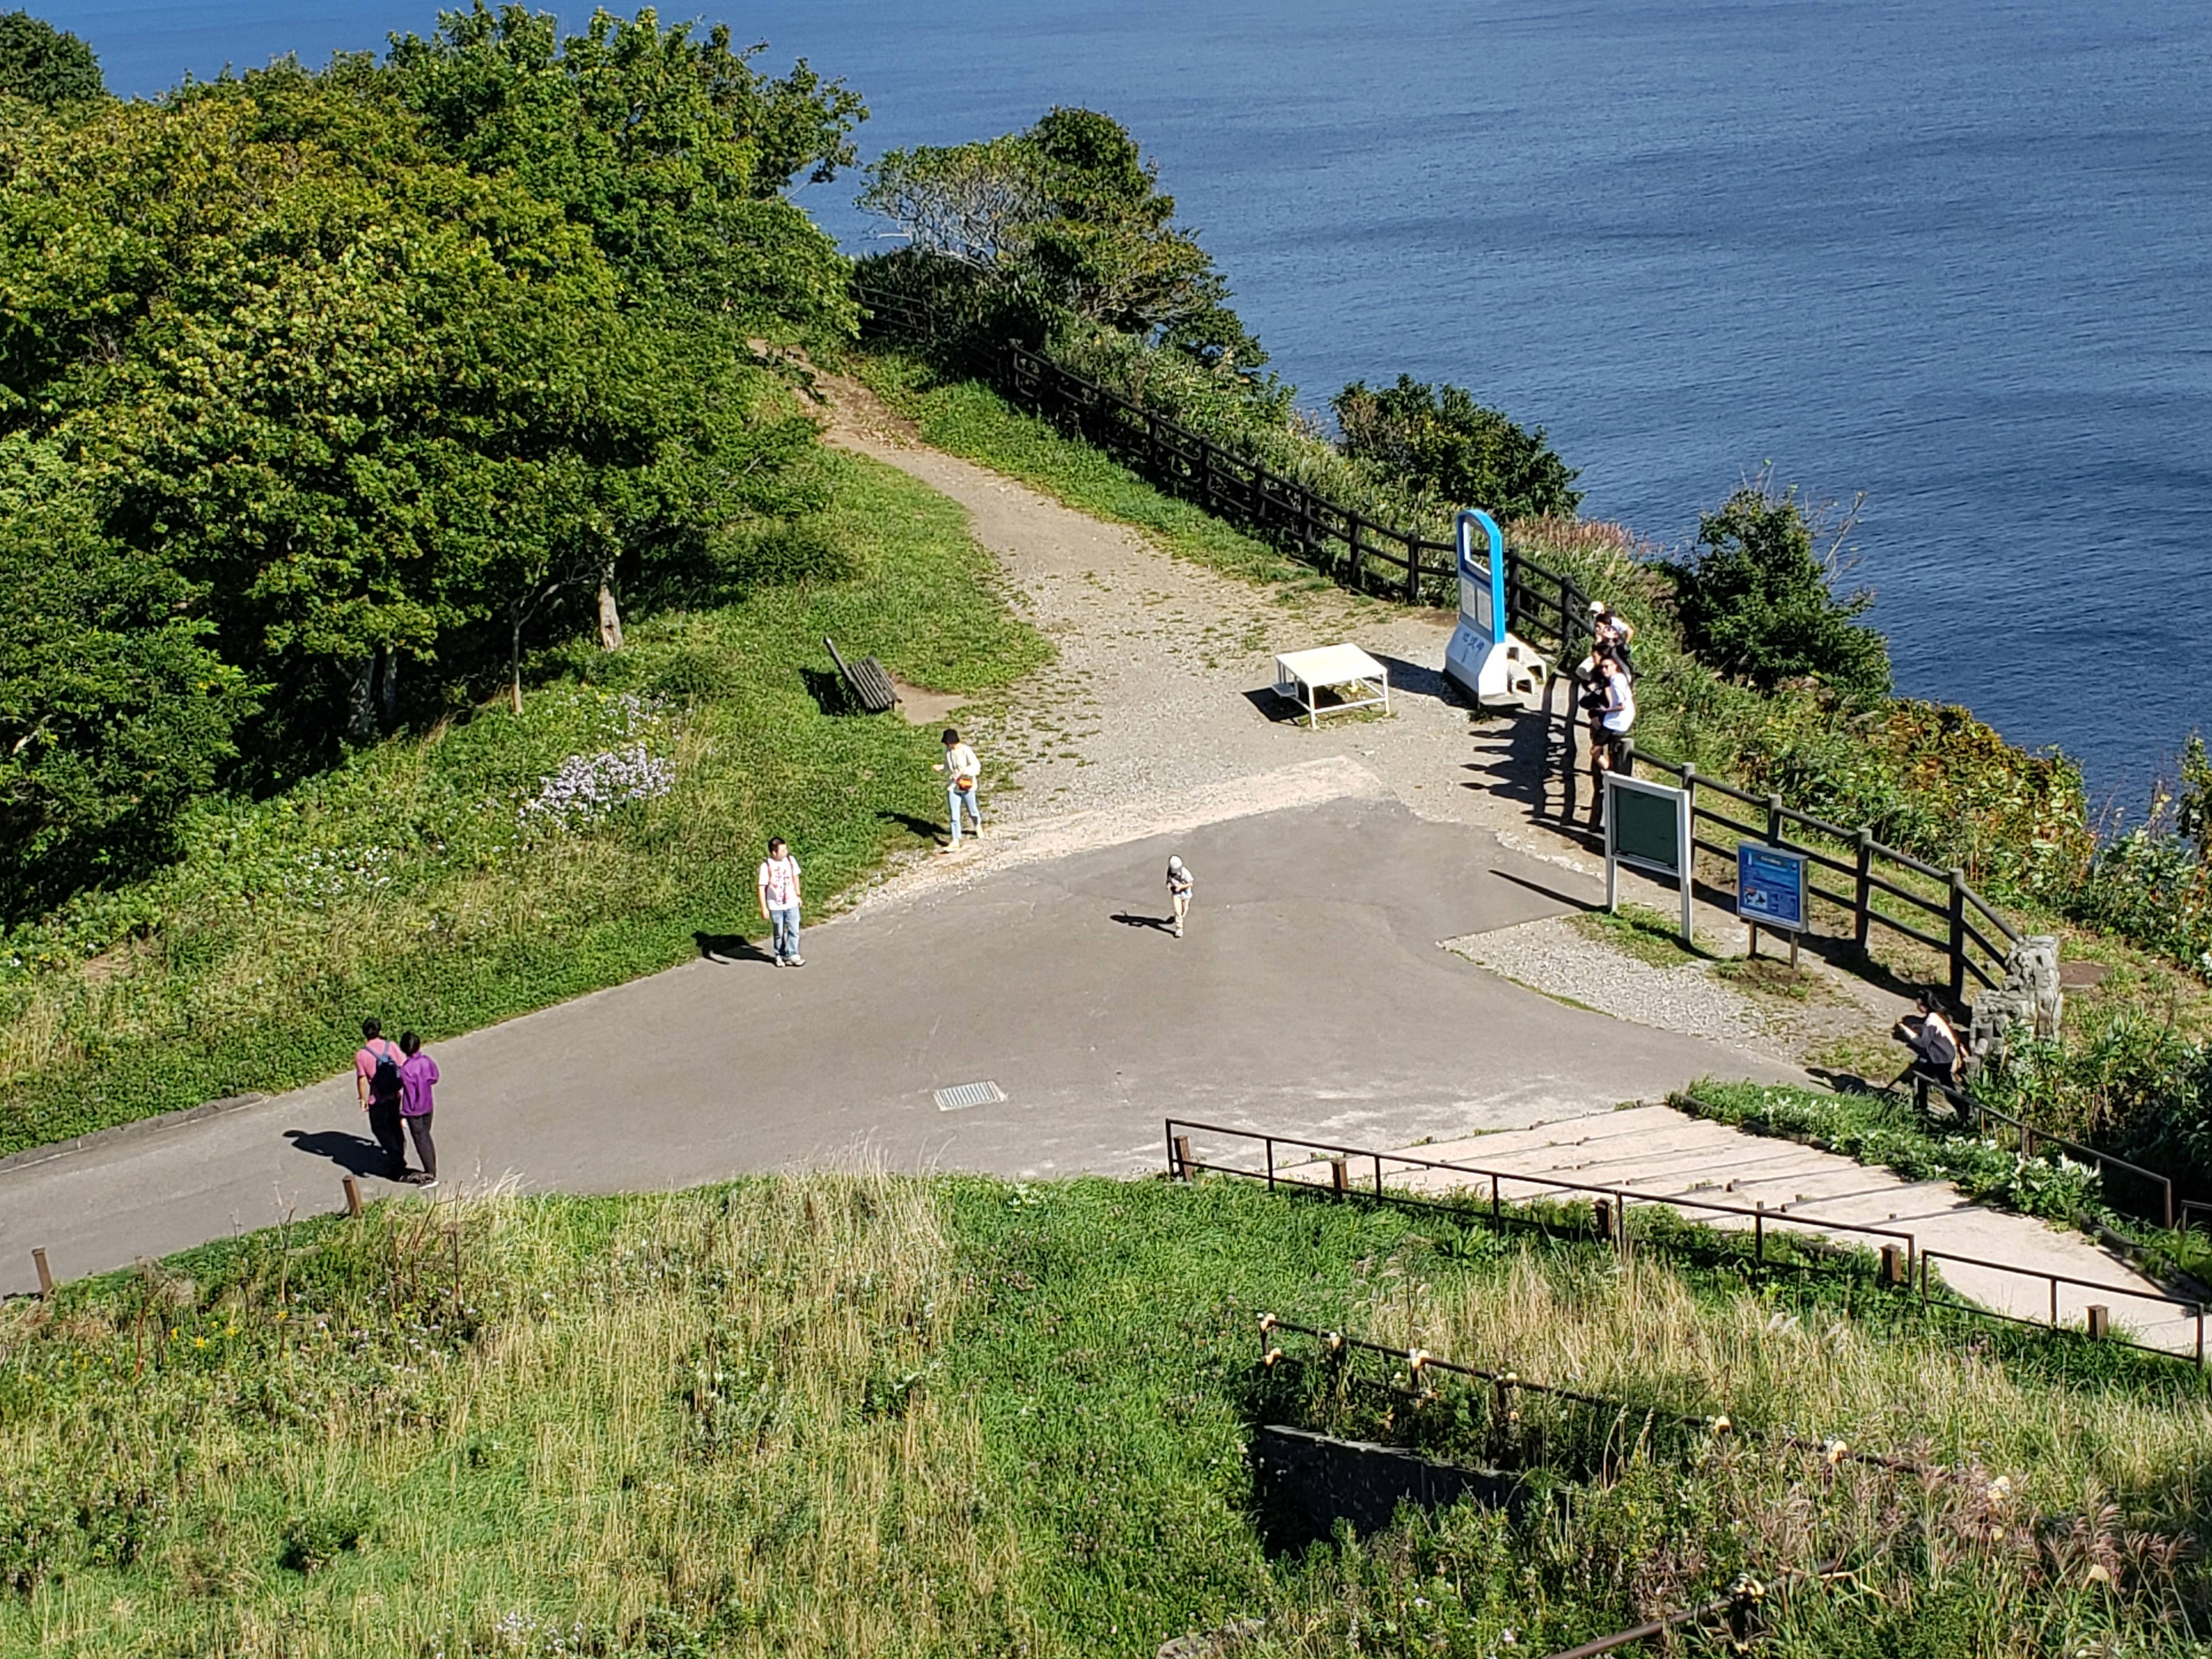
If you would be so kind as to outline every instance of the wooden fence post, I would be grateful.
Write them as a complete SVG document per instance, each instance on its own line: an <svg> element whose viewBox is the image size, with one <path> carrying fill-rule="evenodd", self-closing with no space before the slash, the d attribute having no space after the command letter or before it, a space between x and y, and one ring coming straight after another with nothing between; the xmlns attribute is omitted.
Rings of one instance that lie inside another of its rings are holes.
<svg viewBox="0 0 2212 1659"><path fill-rule="evenodd" d="M1331 1159L1331 1183L1334 1194L1340 1200L1348 1194L1348 1158L1340 1156Z"/></svg>
<svg viewBox="0 0 2212 1659"><path fill-rule="evenodd" d="M1963 1000L1966 974L1966 881L1963 869L1955 866L1949 870L1948 915L1950 963L1950 998L1954 1006Z"/></svg>
<svg viewBox="0 0 2212 1659"><path fill-rule="evenodd" d="M1173 1146L1176 1178L1187 1182L1190 1179L1191 1154L1189 1136L1177 1135L1173 1138Z"/></svg>
<svg viewBox="0 0 2212 1659"><path fill-rule="evenodd" d="M2088 1336L2093 1340L2103 1340L2109 1337L2109 1308L2104 1304L2089 1304L2087 1310L2087 1329Z"/></svg>
<svg viewBox="0 0 2212 1659"><path fill-rule="evenodd" d="M40 1296L42 1300L52 1299L54 1282L44 1248L34 1248L32 1253L40 1287Z"/></svg>
<svg viewBox="0 0 2212 1659"><path fill-rule="evenodd" d="M362 1198L357 1181L353 1176L343 1177L342 1185L346 1204L347 1214L351 1218L359 1218L362 1212Z"/></svg>
<svg viewBox="0 0 2212 1659"><path fill-rule="evenodd" d="M1854 942L1856 951L1863 957L1869 953L1871 916L1871 880L1874 842L1870 826L1862 825L1855 836L1856 878L1854 921Z"/></svg>
<svg viewBox="0 0 2212 1659"><path fill-rule="evenodd" d="M1770 845L1780 845L1783 838L1783 801L1779 793L1771 792L1766 798L1767 817L1766 839Z"/></svg>

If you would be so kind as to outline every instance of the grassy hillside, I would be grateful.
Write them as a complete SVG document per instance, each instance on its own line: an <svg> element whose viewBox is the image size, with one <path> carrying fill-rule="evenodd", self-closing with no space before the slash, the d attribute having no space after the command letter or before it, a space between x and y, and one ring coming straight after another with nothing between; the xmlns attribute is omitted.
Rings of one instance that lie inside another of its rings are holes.
<svg viewBox="0 0 2212 1659"><path fill-rule="evenodd" d="M928 769L937 740L892 715L866 718L825 714L827 634L924 687L972 692L1009 684L1048 654L1042 637L1010 616L959 507L888 468L832 452L821 457L832 495L806 559L839 578L760 586L729 604L647 615L617 653L580 645L541 657L522 714L479 706L428 732L391 739L271 799L204 805L187 821L182 859L146 883L85 899L0 941L0 1153L243 1090L282 1088L344 1069L365 1014L435 1036L459 1032L665 967L698 953L698 936L758 933L752 873L768 835L785 835L807 868L814 910L914 835L907 822L943 810Z"/></svg>
<svg viewBox="0 0 2212 1659"><path fill-rule="evenodd" d="M1796 1654L2180 1654L2198 1610L2212 1412L2195 1373L2065 1339L1919 1320L1862 1280L1753 1283L1729 1267L1621 1262L1574 1233L1521 1243L1438 1213L1277 1199L1244 1187L900 1178L811 1176L628 1200L409 1201L236 1241L0 1310L0 1651L73 1655L1147 1655L1179 1633L1254 1620L1241 1655L1541 1653L1719 1592L1748 1570L1775 1587L1764 1651ZM1514 1440L1547 1497L1515 1520L1468 1507L1413 1518L1365 1541L1270 1553L1244 1455L1253 1424L1289 1413L1388 1437L1465 1443L1487 1396L1446 1386L1433 1403L1323 1385L1258 1364L1261 1310L1650 1404L1735 1417L1735 1436L1662 1435L1637 1410L1583 1423L1602 1467L1542 1457L1534 1406ZM1945 1467L1917 1475L1761 1447L1756 1431L1778 1426ZM1788 1571L1838 1558L1851 1576L1826 1591L1786 1590Z"/></svg>

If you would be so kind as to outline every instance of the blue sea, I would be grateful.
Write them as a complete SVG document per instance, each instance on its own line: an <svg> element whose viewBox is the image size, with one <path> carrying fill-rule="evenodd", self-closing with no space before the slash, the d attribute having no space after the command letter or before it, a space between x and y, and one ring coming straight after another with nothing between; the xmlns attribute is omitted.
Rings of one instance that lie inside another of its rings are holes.
<svg viewBox="0 0 2212 1659"><path fill-rule="evenodd" d="M1315 406L1352 378L1451 380L1549 433L1589 493L1584 508L1675 546L1741 478L1765 468L1816 498L1865 496L1855 579L1875 589L1904 692L1966 703L2016 741L2078 756L2098 799L2133 805L2193 725L2212 722L2212 7L2199 0L1437 0L1366 5L1304 0L776 1L705 15L769 46L770 67L802 55L867 95L863 152L1008 131L1059 102L1104 109L1132 125L1237 289L1237 302L1283 373ZM432 24L432 10L389 0L302 11L274 4L70 3L33 8L93 42L116 90L139 94L291 51L308 64ZM872 236L844 179L799 198L852 249Z"/></svg>

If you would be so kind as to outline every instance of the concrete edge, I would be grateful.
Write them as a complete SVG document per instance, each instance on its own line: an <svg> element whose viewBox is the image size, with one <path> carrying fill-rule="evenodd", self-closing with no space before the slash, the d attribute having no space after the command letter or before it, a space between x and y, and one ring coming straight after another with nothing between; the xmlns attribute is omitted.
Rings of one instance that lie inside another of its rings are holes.
<svg viewBox="0 0 2212 1659"><path fill-rule="evenodd" d="M272 1097L264 1091L249 1091L89 1132L63 1140L30 1148L0 1158L0 1178L18 1170L83 1152L109 1147L206 1118L264 1102Z"/></svg>

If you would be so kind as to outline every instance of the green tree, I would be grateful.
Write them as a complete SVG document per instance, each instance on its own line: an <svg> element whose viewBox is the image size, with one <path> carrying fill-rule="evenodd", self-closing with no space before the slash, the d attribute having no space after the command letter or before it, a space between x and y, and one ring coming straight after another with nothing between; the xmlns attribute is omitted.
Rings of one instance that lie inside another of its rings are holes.
<svg viewBox="0 0 2212 1659"><path fill-rule="evenodd" d="M768 398L765 378L725 331L712 357L670 344L681 333L657 313L624 305L625 285L584 228L507 173L475 174L428 149L412 116L293 68L189 90L166 106L119 105L101 122L21 134L0 186L0 278L15 301L0 319L0 363L14 396L0 411L0 441L48 443L72 458L93 489L107 535L169 563L203 595L225 659L273 687L270 713L310 744L331 727L334 698L356 732L367 728L371 683L388 688L401 657L461 667L513 640L516 596L541 588L546 571L591 571L609 583L618 562L775 499L796 417Z"/></svg>
<svg viewBox="0 0 2212 1659"><path fill-rule="evenodd" d="M480 173L509 173L588 231L622 276L630 301L670 301L732 318L747 327L849 335L854 325L847 264L829 239L781 194L799 177L826 182L854 159L851 132L867 111L842 82L824 82L801 59L788 76L770 80L751 66L762 46L734 51L726 27L695 38L688 23L663 27L650 8L628 21L598 10L582 33L562 40L552 15L477 0L471 10L443 13L432 37L396 37L386 69L357 59L343 72L352 83L395 96L428 122L436 147Z"/></svg>
<svg viewBox="0 0 2212 1659"><path fill-rule="evenodd" d="M1346 386L1332 402L1346 455L1376 462L1441 501L1484 508L1501 520L1573 516L1583 496L1571 487L1577 475L1548 446L1545 428L1524 429L1498 410L1479 404L1468 390L1453 385L1433 386L1401 374L1395 386L1372 390L1361 381Z"/></svg>
<svg viewBox="0 0 2212 1659"><path fill-rule="evenodd" d="M92 48L82 40L18 9L0 15L0 93L50 108L101 97L105 93L104 80Z"/></svg>
<svg viewBox="0 0 2212 1659"><path fill-rule="evenodd" d="M1158 171L1125 128L1105 114L1057 106L1024 132L969 144L890 151L872 166L860 205L890 221L912 249L931 258L966 267L988 288L1036 297L1068 317L1173 348L1207 365L1251 368L1265 362L1267 356L1227 304L1228 285L1190 230L1175 223L1175 198L1158 190Z"/></svg>
<svg viewBox="0 0 2212 1659"><path fill-rule="evenodd" d="M1765 473L1734 492L1717 512L1702 515L1693 555L1688 561L1666 561L1661 567L1674 582L1676 612L1690 649L1714 667L1769 690L1787 678L1813 678L1858 698L1887 694L1892 675L1886 641L1878 630L1856 621L1874 603L1870 590L1837 593L1843 552L1856 510L1834 520L1831 512L1808 516L1794 488L1778 493Z"/></svg>
<svg viewBox="0 0 2212 1659"><path fill-rule="evenodd" d="M192 614L191 586L159 560L101 538L82 501L16 499L0 510L0 876L9 896L0 913L11 921L68 887L123 872L131 862L161 853L173 820L194 795L211 787L234 750L235 729L254 709L254 690L211 648L212 625Z"/></svg>

